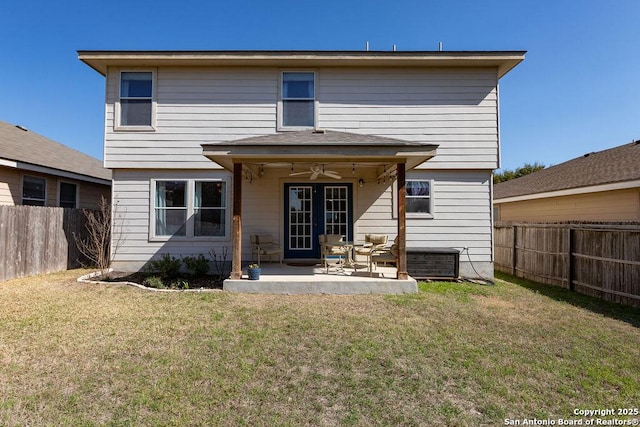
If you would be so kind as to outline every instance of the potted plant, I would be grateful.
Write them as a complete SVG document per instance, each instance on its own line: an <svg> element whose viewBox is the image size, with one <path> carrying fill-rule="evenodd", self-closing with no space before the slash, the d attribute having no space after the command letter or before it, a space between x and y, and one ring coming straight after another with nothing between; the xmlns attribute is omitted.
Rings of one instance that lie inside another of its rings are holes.
<svg viewBox="0 0 640 427"><path fill-rule="evenodd" d="M248 276L249 280L259 280L260 276L260 266L257 264L250 264L248 267Z"/></svg>

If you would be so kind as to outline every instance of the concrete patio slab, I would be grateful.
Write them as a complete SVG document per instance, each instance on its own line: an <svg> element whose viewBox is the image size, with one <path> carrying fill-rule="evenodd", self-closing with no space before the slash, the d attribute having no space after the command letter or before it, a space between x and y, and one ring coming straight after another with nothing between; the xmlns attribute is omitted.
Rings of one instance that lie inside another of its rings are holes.
<svg viewBox="0 0 640 427"><path fill-rule="evenodd" d="M378 267L373 273L371 278L367 269L363 267L356 270L352 268L345 268L341 271L330 269L329 273L319 265L313 266L299 266L272 264L262 264L260 280L249 280L246 273L239 279L228 279L224 281L223 287L225 291L245 293L284 294L341 294L345 295L364 294L395 294L416 293L418 289L416 280L412 278L401 280L396 279L396 269L392 267Z"/></svg>

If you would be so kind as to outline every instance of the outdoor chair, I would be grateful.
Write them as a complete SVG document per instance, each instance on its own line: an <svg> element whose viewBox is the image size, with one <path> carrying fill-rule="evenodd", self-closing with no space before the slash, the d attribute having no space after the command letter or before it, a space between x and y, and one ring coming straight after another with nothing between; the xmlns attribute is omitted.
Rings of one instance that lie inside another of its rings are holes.
<svg viewBox="0 0 640 427"><path fill-rule="evenodd" d="M365 242L363 246L355 246L355 252L357 255L366 256L367 266L371 265L370 264L370 257L375 251L383 249L387 244L388 240L388 236L383 234L365 234Z"/></svg>
<svg viewBox="0 0 640 427"><path fill-rule="evenodd" d="M373 252L369 258L370 262L369 267L370 275L372 275L374 265L377 269L377 263L395 263L397 266L398 248L398 237L396 237L391 247L386 247L377 249Z"/></svg>
<svg viewBox="0 0 640 427"><path fill-rule="evenodd" d="M271 256L277 255L281 266L282 266L282 250L279 244L275 243L273 237L270 235L251 235L250 238L252 246L252 260L255 260L257 254L257 263L260 264L261 256L271 257Z"/></svg>
<svg viewBox="0 0 640 427"><path fill-rule="evenodd" d="M332 266L342 270L348 254L349 247L342 245L342 236L337 234L327 234L323 235L318 235L321 251L322 264L326 268L327 274L329 271L329 267Z"/></svg>

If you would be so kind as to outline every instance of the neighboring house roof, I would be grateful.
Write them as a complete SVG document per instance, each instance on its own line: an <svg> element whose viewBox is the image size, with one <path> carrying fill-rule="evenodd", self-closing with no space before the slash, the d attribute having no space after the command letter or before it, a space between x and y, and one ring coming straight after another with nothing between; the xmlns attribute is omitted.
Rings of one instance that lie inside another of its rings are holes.
<svg viewBox="0 0 640 427"><path fill-rule="evenodd" d="M25 169L110 185L112 174L110 170L104 168L102 162L97 159L56 142L22 127L15 126L0 120L0 165Z"/></svg>
<svg viewBox="0 0 640 427"><path fill-rule="evenodd" d="M598 152L592 152L560 164L514 179L494 185L494 201L503 202L583 193L636 187L640 187L640 140L631 143Z"/></svg>
<svg viewBox="0 0 640 427"><path fill-rule="evenodd" d="M285 67L308 66L397 66L404 67L427 66L443 66L450 67L465 66L496 67L499 79L524 59L525 51L274 51L270 50L256 51L101 51L79 50L78 55L81 60L103 75L106 75L108 66L114 65L136 67L169 65L174 66L268 66Z"/></svg>

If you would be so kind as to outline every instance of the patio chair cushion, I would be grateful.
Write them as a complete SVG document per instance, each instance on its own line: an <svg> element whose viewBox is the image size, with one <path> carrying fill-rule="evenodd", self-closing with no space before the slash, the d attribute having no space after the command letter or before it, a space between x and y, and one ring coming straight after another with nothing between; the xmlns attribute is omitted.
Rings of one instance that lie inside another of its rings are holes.
<svg viewBox="0 0 640 427"><path fill-rule="evenodd" d="M282 250L279 244L275 242L273 236L269 235L251 235L250 240L253 246L253 252L258 254L267 256L276 255L280 255L280 261L282 264Z"/></svg>
<svg viewBox="0 0 640 427"><path fill-rule="evenodd" d="M336 234L327 234L325 235L319 235L319 241L321 245L321 252L323 256L329 254L339 255L346 254L347 248L343 246L331 246L332 242L336 244L342 242L342 235Z"/></svg>
<svg viewBox="0 0 640 427"><path fill-rule="evenodd" d="M368 242L372 243L374 245L386 245L388 240L388 236L385 234L366 234L365 237L365 241Z"/></svg>
<svg viewBox="0 0 640 427"><path fill-rule="evenodd" d="M379 249L383 248L387 244L388 236L383 234L365 234L365 242L364 246L355 248L356 253L362 255L368 255Z"/></svg>

